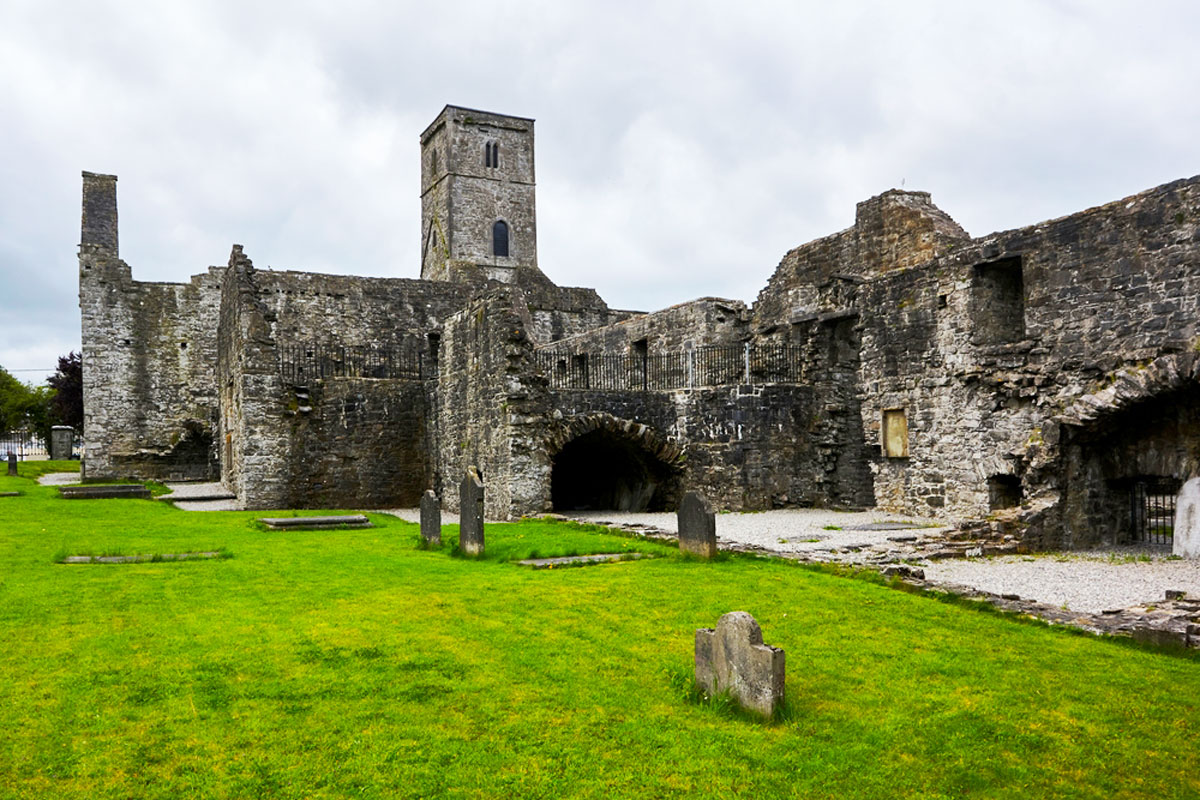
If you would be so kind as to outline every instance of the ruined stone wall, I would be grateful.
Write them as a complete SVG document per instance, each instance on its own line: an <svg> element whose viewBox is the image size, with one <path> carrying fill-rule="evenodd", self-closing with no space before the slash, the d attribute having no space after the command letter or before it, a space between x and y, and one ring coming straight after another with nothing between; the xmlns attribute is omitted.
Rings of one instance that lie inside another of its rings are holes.
<svg viewBox="0 0 1200 800"><path fill-rule="evenodd" d="M327 378L302 386L302 397L292 397L282 422L290 445L286 463L287 471L288 508L388 508L416 506L424 489L432 483L432 468L426 439L427 409L424 383L420 381L362 378Z"/></svg>
<svg viewBox="0 0 1200 800"><path fill-rule="evenodd" d="M836 464L823 459L815 429L819 418L819 401L810 387L799 385L765 385L761 386L734 386L664 392L631 392L564 390L552 392L554 407L564 420L603 413L647 426L684 447L685 457L681 489L700 489L719 508L733 510L756 510L795 505L856 505L854 496L847 497L836 473Z"/></svg>
<svg viewBox="0 0 1200 800"><path fill-rule="evenodd" d="M291 495L288 483L292 445L284 422L292 400L280 375L276 342L272 332L273 314L263 302L257 280L259 275L240 247L235 245L224 278L218 333L217 381L220 388L220 443L222 455L222 482L244 502L247 508L286 508Z"/></svg>
<svg viewBox="0 0 1200 800"><path fill-rule="evenodd" d="M1067 466L1052 451L1059 443L1056 416L1079 397L1098 391L1120 368L1133 369L1158 357L1191 349L1195 345L1200 313L1196 242L1200 242L1200 188L1196 179L1171 184L1069 217L976 240L923 265L868 281L860 290L857 304L863 316L861 381L864 427L880 446L874 486L880 504L913 513L944 508L963 517L989 512L988 478L1009 475L1021 481L1025 499L1068 490L1078 498L1104 493L1079 476L1101 473ZM909 428L907 457L887 458L878 437L884 410L905 409ZM1112 527L1095 516L1072 512L1063 521L1063 541L1079 544L1112 539ZM1075 485L1067 488L1064 475L1074 469Z"/></svg>
<svg viewBox="0 0 1200 800"><path fill-rule="evenodd" d="M221 270L215 267L183 284L133 281L131 268L119 258L117 235L116 177L84 173L83 212L79 265L84 397L84 471L87 478L135 477L169 480L216 478L218 467L214 438L217 416L215 373Z"/></svg>
<svg viewBox="0 0 1200 800"><path fill-rule="evenodd" d="M620 354L629 352L634 342L643 341L649 353L678 352L689 346L699 346L737 343L748 337L748 316L745 306L739 301L716 298L702 298L648 314L634 315L603 327L598 327L549 343L555 352ZM548 343L538 342L545 348Z"/></svg>
<svg viewBox="0 0 1200 800"><path fill-rule="evenodd" d="M437 487L447 508L458 508L457 486L469 465L478 468L486 487L485 512L490 518L502 519L550 509L549 461L542 442L548 424L550 407L545 378L538 373L533 358L533 344L527 332L531 321L519 291L498 290L472 301L464 310L446 320L440 351L439 376L436 391L437 429L434 435L437 458Z"/></svg>

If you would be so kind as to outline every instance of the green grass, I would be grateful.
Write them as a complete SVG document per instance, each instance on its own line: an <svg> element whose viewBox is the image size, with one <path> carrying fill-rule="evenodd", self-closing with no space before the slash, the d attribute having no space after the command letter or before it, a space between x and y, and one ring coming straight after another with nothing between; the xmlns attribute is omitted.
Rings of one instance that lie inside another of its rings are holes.
<svg viewBox="0 0 1200 800"><path fill-rule="evenodd" d="M334 531L261 531L253 521L264 512L184 513L158 501L65 500L23 478L1 478L0 490L24 489L26 496L0 501L0 797L94 798L263 797L923 797L1194 797L1200 794L1200 661L1037 626L830 571L742 556L709 563L680 558L672 548L564 523L489 525L484 559L454 558L455 529L447 525L442 549L421 550L416 526L375 514L376 529ZM689 680L694 630L737 608L756 615L768 642L788 650L788 713L772 725L747 719L719 700L698 702ZM232 559L72 567L52 563L57 553L162 553L224 548ZM665 556L588 568L534 571L507 562L523 556L628 550Z"/></svg>

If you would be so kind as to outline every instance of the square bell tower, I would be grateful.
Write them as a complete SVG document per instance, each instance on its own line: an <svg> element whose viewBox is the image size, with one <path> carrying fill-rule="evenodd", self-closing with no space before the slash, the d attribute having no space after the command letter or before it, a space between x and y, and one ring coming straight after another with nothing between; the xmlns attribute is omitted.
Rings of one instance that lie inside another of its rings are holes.
<svg viewBox="0 0 1200 800"><path fill-rule="evenodd" d="M520 281L523 271L539 273L537 265L533 120L447 105L421 136L421 279L445 281L484 278L512 284Z"/></svg>

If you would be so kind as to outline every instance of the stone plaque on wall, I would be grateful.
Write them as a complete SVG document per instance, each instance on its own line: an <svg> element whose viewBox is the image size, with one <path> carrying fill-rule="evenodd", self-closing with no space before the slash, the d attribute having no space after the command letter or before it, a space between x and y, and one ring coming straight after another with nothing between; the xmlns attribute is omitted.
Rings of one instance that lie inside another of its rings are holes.
<svg viewBox="0 0 1200 800"><path fill-rule="evenodd" d="M908 457L908 432L906 414L905 409L888 409L883 411L883 450L885 456L893 458L903 458Z"/></svg>

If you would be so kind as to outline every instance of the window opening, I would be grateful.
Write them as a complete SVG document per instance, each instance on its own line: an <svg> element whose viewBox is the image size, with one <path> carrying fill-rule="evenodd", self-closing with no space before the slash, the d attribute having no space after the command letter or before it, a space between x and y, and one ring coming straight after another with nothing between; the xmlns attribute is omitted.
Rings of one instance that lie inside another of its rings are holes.
<svg viewBox="0 0 1200 800"><path fill-rule="evenodd" d="M1019 341L1025 337L1023 272L1021 258L1017 256L974 266L972 286L972 315L974 322L973 342L982 345L1006 344Z"/></svg>
<svg viewBox="0 0 1200 800"><path fill-rule="evenodd" d="M509 231L507 223L502 220L497 220L493 226L493 255L499 257L509 257Z"/></svg>
<svg viewBox="0 0 1200 800"><path fill-rule="evenodd" d="M1015 507L1021 504L1023 497L1023 491L1020 479L1016 475L1000 474L991 476L987 480L990 510L996 510Z"/></svg>

